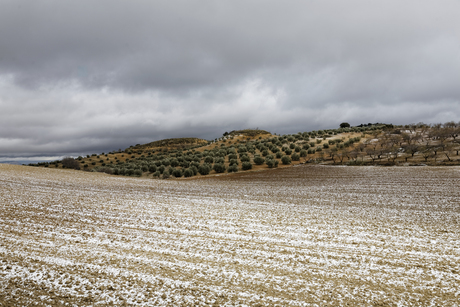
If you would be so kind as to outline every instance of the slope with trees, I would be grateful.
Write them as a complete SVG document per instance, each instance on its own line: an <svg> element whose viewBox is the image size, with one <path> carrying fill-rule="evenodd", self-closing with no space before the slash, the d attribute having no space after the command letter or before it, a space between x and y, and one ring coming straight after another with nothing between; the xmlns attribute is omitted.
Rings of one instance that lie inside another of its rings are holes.
<svg viewBox="0 0 460 307"><path fill-rule="evenodd" d="M276 135L263 130L249 129L227 132L223 136L210 141L194 138L170 139L157 141L142 145L138 144L123 150L106 153L88 155L74 159L68 157L61 161L38 164L34 166L80 169L88 171L96 171L117 175L160 178L175 178L201 176L290 166L302 163L344 164L351 165L388 165L409 164L460 165L458 154L460 147L460 123L449 122L444 124L428 125L422 123L400 126L381 124L363 124L353 127L348 127L345 122L339 125L343 128L312 131L285 135Z"/></svg>

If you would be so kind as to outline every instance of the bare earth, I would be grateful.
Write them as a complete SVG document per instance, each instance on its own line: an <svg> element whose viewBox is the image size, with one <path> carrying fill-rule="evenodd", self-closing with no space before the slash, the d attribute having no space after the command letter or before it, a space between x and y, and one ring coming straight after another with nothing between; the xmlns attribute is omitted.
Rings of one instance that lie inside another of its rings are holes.
<svg viewBox="0 0 460 307"><path fill-rule="evenodd" d="M172 181L109 176L104 174L7 165L0 165L0 306L61 305L238 306L459 306L460 296L460 167L356 167L304 166L203 179Z"/></svg>

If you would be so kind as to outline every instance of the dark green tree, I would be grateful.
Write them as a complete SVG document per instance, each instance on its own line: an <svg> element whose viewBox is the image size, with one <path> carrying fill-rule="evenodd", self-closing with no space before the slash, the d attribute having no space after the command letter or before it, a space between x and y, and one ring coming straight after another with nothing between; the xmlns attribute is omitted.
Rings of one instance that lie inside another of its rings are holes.
<svg viewBox="0 0 460 307"><path fill-rule="evenodd" d="M265 159L263 157L259 156L255 156L253 160L256 165L262 165L265 161Z"/></svg>
<svg viewBox="0 0 460 307"><path fill-rule="evenodd" d="M287 155L284 155L281 159L281 160L284 165L288 165L291 164L291 157Z"/></svg>
<svg viewBox="0 0 460 307"><path fill-rule="evenodd" d="M214 163L213 170L217 173L224 173L226 171L226 167L225 166L223 163L216 163L215 165Z"/></svg>
<svg viewBox="0 0 460 307"><path fill-rule="evenodd" d="M247 162L243 162L242 164L242 168L243 170L247 170L252 169L252 165L251 163L246 161Z"/></svg>

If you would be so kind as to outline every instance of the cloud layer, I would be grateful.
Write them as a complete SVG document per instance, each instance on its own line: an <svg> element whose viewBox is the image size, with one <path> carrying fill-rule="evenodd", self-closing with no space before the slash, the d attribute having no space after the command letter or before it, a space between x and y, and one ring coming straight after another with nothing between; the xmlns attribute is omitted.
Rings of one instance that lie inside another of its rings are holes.
<svg viewBox="0 0 460 307"><path fill-rule="evenodd" d="M110 150L168 137L194 136L213 139L228 130L253 127L284 133L336 127L342 120L355 124L379 121L395 123L459 121L460 115L460 40L459 1L313 1L193 1L84 1L29 1L5 0L0 5L0 156L64 154Z"/></svg>

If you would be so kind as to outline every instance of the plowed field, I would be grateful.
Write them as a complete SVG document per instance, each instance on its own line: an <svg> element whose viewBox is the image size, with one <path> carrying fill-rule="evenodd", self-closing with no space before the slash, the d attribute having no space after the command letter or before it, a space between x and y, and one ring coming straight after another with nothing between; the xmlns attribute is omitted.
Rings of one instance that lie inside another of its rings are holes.
<svg viewBox="0 0 460 307"><path fill-rule="evenodd" d="M269 171L247 173L192 180L156 180L110 176L105 174L7 165L0 165L0 306L121 305L168 306L407 306L458 306L460 299L460 167L357 167L301 166Z"/></svg>

